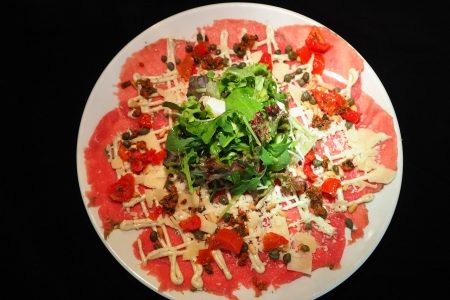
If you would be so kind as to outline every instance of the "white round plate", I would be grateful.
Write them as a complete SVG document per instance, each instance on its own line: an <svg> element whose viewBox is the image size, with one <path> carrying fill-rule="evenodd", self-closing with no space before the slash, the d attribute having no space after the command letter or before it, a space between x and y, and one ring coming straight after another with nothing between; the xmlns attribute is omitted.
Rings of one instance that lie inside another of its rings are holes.
<svg viewBox="0 0 450 300"><path fill-rule="evenodd" d="M84 158L84 151L93 132L98 123L103 116L118 105L118 100L115 94L121 68L127 58L133 53L146 45L164 37L172 37L190 39L197 28L212 24L213 20L226 18L249 19L269 24L275 29L283 25L302 24L322 25L300 14L284 9L267 5L244 3L229 3L205 6L189 10L170 17L152 26L140 34L122 49L112 60L101 75L91 93L84 110L79 130L77 149L77 167L79 183L88 214L99 236L113 256L136 278L144 284L160 294L157 288L159 284L155 278L148 275L139 266L139 262L135 257L132 250L132 244L137 237L138 231L123 232L114 230L106 242L103 238L101 223L96 209L87 207L88 199L84 196L88 188ZM303 277L280 288L273 293L269 292L263 293L260 299L280 299L284 300L295 299L312 299L321 296L341 283L360 267L373 251L386 231L395 210L401 186L403 162L401 138L397 119L390 99L378 77L364 59L364 70L362 74L363 90L368 94L390 114L394 117L394 124L397 135L398 147L398 171L395 180L376 195L375 200L368 204L370 222L365 231L364 237L356 243L346 248L341 263L341 268L334 270L324 268L314 271L311 277ZM165 292L161 294L170 299L197 299L203 295L198 292L194 293ZM247 299L254 298L254 290L241 289L236 295L241 299ZM225 298L207 294L208 299L223 299Z"/></svg>

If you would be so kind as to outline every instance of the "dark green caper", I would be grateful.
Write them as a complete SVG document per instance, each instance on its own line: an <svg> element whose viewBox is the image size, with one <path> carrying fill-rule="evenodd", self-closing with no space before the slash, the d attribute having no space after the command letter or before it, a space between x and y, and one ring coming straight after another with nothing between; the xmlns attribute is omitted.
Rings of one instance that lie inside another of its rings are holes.
<svg viewBox="0 0 450 300"><path fill-rule="evenodd" d="M280 55L281 54L282 54L281 50L279 49L277 50L275 50L274 54Z"/></svg>
<svg viewBox="0 0 450 300"><path fill-rule="evenodd" d="M239 58L243 58L245 56L246 52L245 50L238 50L238 52L236 53Z"/></svg>
<svg viewBox="0 0 450 300"><path fill-rule="evenodd" d="M307 231L311 230L312 226L310 222L309 222L305 224L305 230L309 230Z"/></svg>
<svg viewBox="0 0 450 300"><path fill-rule="evenodd" d="M286 82L290 82L293 78L292 75L288 74L287 73L284 77L284 81Z"/></svg>
<svg viewBox="0 0 450 300"><path fill-rule="evenodd" d="M193 46L190 44L189 44L185 46L185 51L189 53L193 51Z"/></svg>
<svg viewBox="0 0 450 300"><path fill-rule="evenodd" d="M313 164L315 167L319 167L322 166L322 161L318 160L319 159L315 159L313 160Z"/></svg>
<svg viewBox="0 0 450 300"><path fill-rule="evenodd" d="M346 217L345 222L346 227L350 229L351 230L353 230L353 226L354 226L352 219L348 218L347 219Z"/></svg>
<svg viewBox="0 0 450 300"><path fill-rule="evenodd" d="M291 254L289 253L287 253L283 255L283 261L286 265L287 264L291 261Z"/></svg>
<svg viewBox="0 0 450 300"><path fill-rule="evenodd" d="M172 62L168 62L170 63L167 63L167 68L171 71L173 71L175 67L173 63Z"/></svg>
<svg viewBox="0 0 450 300"><path fill-rule="evenodd" d="M208 47L209 50L211 51L215 51L217 49L217 45L215 44L210 44Z"/></svg>
<svg viewBox="0 0 450 300"><path fill-rule="evenodd" d="M218 48L215 52L216 55L220 55L221 54L221 50L219 49Z"/></svg>
<svg viewBox="0 0 450 300"><path fill-rule="evenodd" d="M201 33L198 33L196 37L197 41L203 41L203 37Z"/></svg>
<svg viewBox="0 0 450 300"><path fill-rule="evenodd" d="M122 139L125 140L130 140L131 138L131 134L127 131L126 133L125 131L122 135Z"/></svg>
<svg viewBox="0 0 450 300"><path fill-rule="evenodd" d="M271 259L275 260L279 259L280 255L280 251L277 249L276 249L269 251L269 253L268 254Z"/></svg>
<svg viewBox="0 0 450 300"><path fill-rule="evenodd" d="M309 100L309 103L313 105L317 103L315 98L312 96L311 96Z"/></svg>
<svg viewBox="0 0 450 300"><path fill-rule="evenodd" d="M333 165L332 169L335 174L338 175L339 175L339 166L335 165Z"/></svg>
<svg viewBox="0 0 450 300"><path fill-rule="evenodd" d="M225 213L223 216L224 223L225 222L227 223L230 222L231 218L231 214L229 213Z"/></svg>
<svg viewBox="0 0 450 300"><path fill-rule="evenodd" d="M341 90L341 88L337 87L336 86L333 90L334 92L339 93Z"/></svg>
<svg viewBox="0 0 450 300"><path fill-rule="evenodd" d="M292 61L297 59L297 55L296 52L292 51L290 51L289 53L288 51L288 56L289 60L290 60Z"/></svg>
<svg viewBox="0 0 450 300"><path fill-rule="evenodd" d="M299 68L297 68L295 72L297 74L301 74L303 71L303 69Z"/></svg>
<svg viewBox="0 0 450 300"><path fill-rule="evenodd" d="M127 149L131 147L131 142L128 140L126 140L121 143L123 144L126 149L127 147Z"/></svg>
<svg viewBox="0 0 450 300"><path fill-rule="evenodd" d="M238 66L238 68L242 68L241 69L246 67L246 63L244 62L240 62Z"/></svg>
<svg viewBox="0 0 450 300"><path fill-rule="evenodd" d="M177 58L175 61L175 62L177 65L181 63L181 60Z"/></svg>
<svg viewBox="0 0 450 300"><path fill-rule="evenodd" d="M311 94L307 91L303 92L303 93L301 97L301 100L304 101L309 101L311 97Z"/></svg>
<svg viewBox="0 0 450 300"><path fill-rule="evenodd" d="M304 244L303 244L300 246L300 250L304 252L308 252L310 251L310 247L308 245Z"/></svg>
<svg viewBox="0 0 450 300"><path fill-rule="evenodd" d="M149 133L150 132L150 128L143 127L139 129L138 132L139 135L145 135Z"/></svg>
<svg viewBox="0 0 450 300"><path fill-rule="evenodd" d="M166 55L162 55L161 57L161 61L165 63L167 61L168 57Z"/></svg>
<svg viewBox="0 0 450 300"><path fill-rule="evenodd" d="M193 233L195 239L199 240L203 240L205 233L203 231L197 230Z"/></svg>
<svg viewBox="0 0 450 300"><path fill-rule="evenodd" d="M285 53L288 53L292 51L292 46L291 45L287 45L285 48Z"/></svg>
<svg viewBox="0 0 450 300"><path fill-rule="evenodd" d="M208 36L205 34L204 39L207 43L209 40Z"/></svg>
<svg viewBox="0 0 450 300"><path fill-rule="evenodd" d="M345 122L345 127L348 129L352 128L353 125L354 124L348 121Z"/></svg>
<svg viewBox="0 0 450 300"><path fill-rule="evenodd" d="M302 75L302 79L303 79L305 83L308 83L310 79L310 76L308 72L306 72Z"/></svg>
<svg viewBox="0 0 450 300"><path fill-rule="evenodd" d="M249 252L248 251L249 247L247 243L245 241L242 245L240 252L241 253Z"/></svg>
<svg viewBox="0 0 450 300"><path fill-rule="evenodd" d="M203 268L207 274L213 274L213 270L212 269L211 264L208 263L208 264L203 265Z"/></svg>
<svg viewBox="0 0 450 300"><path fill-rule="evenodd" d="M298 81L297 79L297 83L301 86L305 85L305 81L303 79L299 79Z"/></svg>
<svg viewBox="0 0 450 300"><path fill-rule="evenodd" d="M349 106L353 106L355 104L355 100L351 97L347 100Z"/></svg>
<svg viewBox="0 0 450 300"><path fill-rule="evenodd" d="M227 197L226 196L223 196L219 197L219 203L223 205L228 205L229 201Z"/></svg>
<svg viewBox="0 0 450 300"><path fill-rule="evenodd" d="M155 250L162 248L162 246L159 242L156 242L154 243L153 244L154 251Z"/></svg>
<svg viewBox="0 0 450 300"><path fill-rule="evenodd" d="M159 233L158 235L157 231L152 230L150 234L150 239L152 242L156 242L158 240L159 236Z"/></svg>

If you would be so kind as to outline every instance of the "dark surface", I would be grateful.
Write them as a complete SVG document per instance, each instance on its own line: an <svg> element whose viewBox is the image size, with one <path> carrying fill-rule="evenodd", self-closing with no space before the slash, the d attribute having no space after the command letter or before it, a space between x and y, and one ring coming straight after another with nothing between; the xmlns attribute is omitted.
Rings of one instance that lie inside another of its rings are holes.
<svg viewBox="0 0 450 300"><path fill-rule="evenodd" d="M39 298L84 299L160 299L158 295L137 281L111 256L98 237L90 222L80 197L76 172L75 153L78 127L85 104L91 90L102 71L117 52L138 34L156 22L183 10L199 6L201 2L186 1L176 5L166 1L156 5L149 1L111 1L107 4L92 4L73 2L67 6L60 4L14 4L14 16L5 28L12 34L12 44L24 52L17 61L21 67L14 69L22 74L37 76L30 83L38 96L28 100L31 113L32 133L26 144L37 158L26 160L36 171L29 175L25 190L16 190L11 200L16 201L11 214L26 221L15 222L13 229L7 231L6 241L19 256L5 257L7 275L20 284L13 292L30 292ZM447 16L444 9L428 2L418 5L410 3L398 8L389 3L362 4L330 2L296 1L291 4L278 2L279 6L296 11L320 22L342 36L362 54L380 77L394 105L402 133L404 150L404 169L402 190L395 215L382 241L364 265L342 284L321 299L398 299L408 295L414 298L425 293L430 297L439 295L448 264L449 247L443 243L448 239L448 226L438 224L448 213L443 214L448 196L439 195L449 182L449 175L439 171L450 168L445 152L430 146L436 137L441 144L448 144L447 121L442 108L448 99L448 80L442 74L448 64L447 34L443 34ZM24 203L22 192L31 192ZM425 278L431 278L433 284L427 284ZM56 140L49 139L57 134Z"/></svg>

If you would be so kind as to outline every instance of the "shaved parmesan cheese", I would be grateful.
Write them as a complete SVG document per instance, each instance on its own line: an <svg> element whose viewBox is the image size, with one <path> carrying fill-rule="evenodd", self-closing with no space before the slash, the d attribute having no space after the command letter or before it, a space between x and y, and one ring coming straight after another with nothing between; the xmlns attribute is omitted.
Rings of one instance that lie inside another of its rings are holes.
<svg viewBox="0 0 450 300"><path fill-rule="evenodd" d="M382 165L378 165L376 169L366 175L366 177L369 182L373 182L387 184L391 182L395 177L396 173L396 171L387 168Z"/></svg>
<svg viewBox="0 0 450 300"><path fill-rule="evenodd" d="M284 76L289 73L290 68L288 64L282 62L278 62L278 63L273 64L273 67L272 72L275 79L280 83L284 81Z"/></svg>
<svg viewBox="0 0 450 300"><path fill-rule="evenodd" d="M123 162L121 158L117 156L117 157L114 158L111 162L111 167L116 170L116 169L120 169L123 168Z"/></svg>
<svg viewBox="0 0 450 300"><path fill-rule="evenodd" d="M301 272L302 273L307 274L311 274L312 270L312 255L311 251L305 252L299 251L301 252L290 251L291 256L291 260L287 265L287 269L291 271Z"/></svg>
<svg viewBox="0 0 450 300"><path fill-rule="evenodd" d="M289 240L289 231L287 222L285 217L280 216L276 215L277 216L273 216L271 220L271 228L269 231L273 232L282 236Z"/></svg>
<svg viewBox="0 0 450 300"><path fill-rule="evenodd" d="M149 149L153 149L157 151L160 151L161 149L160 143L159 143L157 138L154 132L152 131L151 130L148 134L134 138L132 141L134 142L143 141L146 143L146 147Z"/></svg>
<svg viewBox="0 0 450 300"><path fill-rule="evenodd" d="M288 87L290 95L291 95L298 107L302 105L301 100L302 93L302 89L297 85L291 83Z"/></svg>
<svg viewBox="0 0 450 300"><path fill-rule="evenodd" d="M183 254L182 259L185 260L190 260L198 256L198 254L199 250L206 249L207 247L205 243L206 242L201 242L193 241L187 246L184 253Z"/></svg>
<svg viewBox="0 0 450 300"><path fill-rule="evenodd" d="M250 54L250 61L256 64L257 63L260 61L263 54L263 52L261 51L255 51Z"/></svg>
<svg viewBox="0 0 450 300"><path fill-rule="evenodd" d="M214 116L218 116L224 113L226 109L225 102L225 101L208 96L202 96L200 100L200 102L203 102L206 107L209 107Z"/></svg>
<svg viewBox="0 0 450 300"><path fill-rule="evenodd" d="M199 216L201 220L201 225L200 230L207 233L212 234L216 231L217 227L217 224L207 220L203 215L199 214Z"/></svg>
<svg viewBox="0 0 450 300"><path fill-rule="evenodd" d="M297 232L294 236L294 246L297 250L297 247L301 246L301 244L307 245L309 248L311 253L314 253L317 247L317 244L315 239L314 236L311 235L307 233L301 232Z"/></svg>

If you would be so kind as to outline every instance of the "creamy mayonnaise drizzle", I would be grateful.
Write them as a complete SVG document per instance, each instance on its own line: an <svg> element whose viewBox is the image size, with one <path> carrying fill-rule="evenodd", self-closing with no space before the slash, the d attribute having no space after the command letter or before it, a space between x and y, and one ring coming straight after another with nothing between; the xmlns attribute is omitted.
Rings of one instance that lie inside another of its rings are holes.
<svg viewBox="0 0 450 300"><path fill-rule="evenodd" d="M258 253L254 254L250 253L249 256L249 257L251 261L251 268L255 270L258 273L264 273L265 271L265 267L264 263L260 260Z"/></svg>
<svg viewBox="0 0 450 300"><path fill-rule="evenodd" d="M219 250L212 250L211 253L215 261L219 267L223 272L227 280L231 280L232 279L232 275L229 270L226 264L221 251Z"/></svg>
<svg viewBox="0 0 450 300"><path fill-rule="evenodd" d="M127 231L135 229L139 229L159 225L160 223L147 218L143 219L125 220L124 220L120 223L119 228L120 230Z"/></svg>

